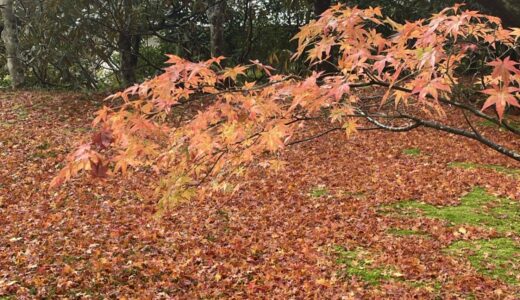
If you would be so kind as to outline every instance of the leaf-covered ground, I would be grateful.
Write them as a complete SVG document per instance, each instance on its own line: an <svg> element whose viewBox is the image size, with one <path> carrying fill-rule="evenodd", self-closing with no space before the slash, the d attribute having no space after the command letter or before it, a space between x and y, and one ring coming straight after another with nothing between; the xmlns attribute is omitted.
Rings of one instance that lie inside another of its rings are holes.
<svg viewBox="0 0 520 300"><path fill-rule="evenodd" d="M62 298L77 299L125 298L186 299L245 298L410 299L518 299L520 295L520 166L474 142L426 130L401 134L378 132L361 133L349 139L340 133L329 135L316 142L298 145L280 155L289 163L284 171L274 174L259 166L246 175L239 190L233 194L210 195L206 198L180 204L160 219L155 218L156 200L148 184L157 178L144 171L125 179L111 178L102 182L86 178L76 179L59 190L47 191L48 183L60 168L63 158L88 131L92 114L101 103L88 101L89 97L66 93L3 93L0 98L0 299ZM520 142L499 133L505 142L520 150ZM483 131L496 129L481 123Z"/></svg>

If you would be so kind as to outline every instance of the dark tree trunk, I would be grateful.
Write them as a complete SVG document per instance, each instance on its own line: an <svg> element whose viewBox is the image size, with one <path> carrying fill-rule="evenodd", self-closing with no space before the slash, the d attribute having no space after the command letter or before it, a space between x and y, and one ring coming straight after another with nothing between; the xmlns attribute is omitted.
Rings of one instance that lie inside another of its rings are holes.
<svg viewBox="0 0 520 300"><path fill-rule="evenodd" d="M331 0L314 0L314 13L316 18L320 18L318 17L329 8L330 8L331 4Z"/></svg>
<svg viewBox="0 0 520 300"><path fill-rule="evenodd" d="M119 49L121 57L121 63L120 68L122 80L124 85L127 86L134 84L136 81L136 68L138 64L139 56L139 51L141 39L139 35L134 35L124 32L119 34Z"/></svg>
<svg viewBox="0 0 520 300"><path fill-rule="evenodd" d="M209 0L207 3L207 12L206 12L210 27L210 40L211 56L216 57L222 55L224 52L224 24L225 20L226 0Z"/></svg>
<svg viewBox="0 0 520 300"><path fill-rule="evenodd" d="M246 4L245 10L245 14L244 25L243 27L245 32L247 32L244 49L243 49L241 57L241 62L244 63L246 62L252 49L253 41L253 34L254 26L253 22L254 18L254 4L250 4L248 0Z"/></svg>
<svg viewBox="0 0 520 300"><path fill-rule="evenodd" d="M7 67L12 80L12 87L16 89L22 86L24 82L24 77L22 63L20 59L16 19L13 9L13 0L1 0L0 5L3 19L4 27L1 35L6 49Z"/></svg>
<svg viewBox="0 0 520 300"><path fill-rule="evenodd" d="M478 3L488 10L494 15L501 18L503 23L505 27L520 27L520 2L517 0L476 0L477 4Z"/></svg>
<svg viewBox="0 0 520 300"><path fill-rule="evenodd" d="M123 18L122 30L119 33L118 47L121 57L120 66L120 70L123 83L124 86L128 86L134 84L136 81L136 68L138 63L141 37L132 33L135 28L134 23L133 5L132 0L123 0L122 14Z"/></svg>

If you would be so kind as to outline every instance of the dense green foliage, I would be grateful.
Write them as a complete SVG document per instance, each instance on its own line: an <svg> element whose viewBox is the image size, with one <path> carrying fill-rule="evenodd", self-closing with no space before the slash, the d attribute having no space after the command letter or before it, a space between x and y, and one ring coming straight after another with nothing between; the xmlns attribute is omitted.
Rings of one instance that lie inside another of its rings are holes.
<svg viewBox="0 0 520 300"><path fill-rule="evenodd" d="M27 78L26 86L40 86L54 88L113 89L156 75L164 67L165 53L175 54L193 61L207 59L210 55L208 20L206 14L209 0L186 0L180 1L158 0L81 0L77 1L59 0L16 0L14 4L19 28L20 50ZM315 18L313 0L226 0L223 54L230 59L227 64L244 63L254 58L274 66L281 72L300 72L304 66L301 62L289 61L296 46L290 39L300 28ZM348 5L364 7L381 5L386 15L399 22L423 18L440 9L453 4L456 0L431 1L425 0L379 1L371 0L348 1ZM4 86L9 84L8 70L2 70L0 77ZM3 50L0 57L0 64L5 65L6 54ZM121 54L126 52L128 56L126 68ZM125 68L130 69L130 74L123 74ZM128 41L127 51L122 41Z"/></svg>

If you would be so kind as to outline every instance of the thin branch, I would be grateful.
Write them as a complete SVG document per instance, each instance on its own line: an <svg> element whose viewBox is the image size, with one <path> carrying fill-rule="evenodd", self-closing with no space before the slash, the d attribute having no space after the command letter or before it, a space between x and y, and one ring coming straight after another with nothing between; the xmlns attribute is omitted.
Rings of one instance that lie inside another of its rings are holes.
<svg viewBox="0 0 520 300"><path fill-rule="evenodd" d="M442 124L437 122L420 119L416 117L412 116L405 116L408 118L417 122L422 126L427 127L446 132L466 137L477 141L500 153L509 157L515 160L520 161L520 153L507 148L492 141L481 135L458 128L453 127Z"/></svg>
<svg viewBox="0 0 520 300"><path fill-rule="evenodd" d="M208 171L205 175L196 185L197 187L203 184L205 181L211 174L219 162L226 152L227 151L222 151L217 158Z"/></svg>
<svg viewBox="0 0 520 300"><path fill-rule="evenodd" d="M481 135L479 131L475 128L469 119L469 118L466 113L466 111L462 110L462 112L467 123L475 134L480 137L481 137Z"/></svg>
<svg viewBox="0 0 520 300"><path fill-rule="evenodd" d="M323 136L335 131L344 130L344 128L340 127L335 127L330 129L315 135L299 140L288 143L286 146L290 146L305 142L311 141L312 140L317 139Z"/></svg>
<svg viewBox="0 0 520 300"><path fill-rule="evenodd" d="M499 122L501 121L496 118L492 117L484 113L479 110L456 101L451 101L442 97L439 97L438 100L442 103L450 105L466 110L472 113L477 116L487 120L499 126L503 126L504 127L511 132L517 135L520 135L520 129L514 128L506 121ZM373 81L374 84L401 91L406 92L411 94L412 90L398 86L392 86L385 82L377 81ZM434 97L429 96L427 96L432 99Z"/></svg>
<svg viewBox="0 0 520 300"><path fill-rule="evenodd" d="M371 123L382 129L383 129L394 132L405 132L410 131L420 126L420 124L416 121L413 123L406 125L407 126L397 127L391 126L378 121L370 116L360 109L359 108L355 110L359 113L359 114L363 116Z"/></svg>

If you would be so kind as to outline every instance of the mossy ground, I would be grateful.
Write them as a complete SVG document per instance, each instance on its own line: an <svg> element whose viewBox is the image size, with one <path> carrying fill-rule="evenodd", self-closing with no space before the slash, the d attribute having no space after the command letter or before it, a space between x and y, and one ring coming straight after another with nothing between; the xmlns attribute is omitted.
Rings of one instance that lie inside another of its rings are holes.
<svg viewBox="0 0 520 300"><path fill-rule="evenodd" d="M499 130L507 130L504 126L500 126L500 129L499 126L497 124L488 120L485 120L481 122L480 121L479 125L485 127L499 128ZM506 117L506 121L508 121L510 126L517 129L520 129L520 121L518 120L513 120L509 119L509 121Z"/></svg>
<svg viewBox="0 0 520 300"><path fill-rule="evenodd" d="M495 238L497 239L469 241L458 241L449 246L446 250L447 253L457 256L466 257L477 271L487 276L512 284L520 284L520 245L516 242L509 238Z"/></svg>
<svg viewBox="0 0 520 300"><path fill-rule="evenodd" d="M438 294L442 287L441 283L435 280L425 280L421 281L409 280L405 280L404 275L400 273L397 266L389 265L375 265L373 258L378 256L365 248L359 247L349 250L341 246L335 246L333 250L334 254L336 257L336 263L342 267L339 272L340 278L350 279L353 278L360 280L370 286L378 286L386 282L401 282L412 287L418 287L430 290L434 294Z"/></svg>
<svg viewBox="0 0 520 300"><path fill-rule="evenodd" d="M320 185L313 187L310 192L310 196L314 198L318 198L323 197L329 195L329 191L328 190L325 186L321 185Z"/></svg>
<svg viewBox="0 0 520 300"><path fill-rule="evenodd" d="M505 198L499 198L491 195L481 188L476 188L461 199L460 204L456 206L447 206L439 207L415 201L407 201L398 203L390 208L401 215L413 216L419 213L427 217L439 219L447 221L449 226L457 226L470 225L495 229L502 237L487 240L457 241L444 250L449 254L466 258L476 270L484 275L509 283L516 284L520 283L520 244L509 236L520 236L520 202ZM406 230L396 230L394 234L406 235L416 233Z"/></svg>
<svg viewBox="0 0 520 300"><path fill-rule="evenodd" d="M520 202L504 198L498 198L491 195L481 188L476 188L465 196L461 198L460 204L456 206L449 206L439 207L415 201L407 201L399 203L393 206L403 215L409 214L410 215L414 214L418 211L428 217L440 219L448 221L452 225L463 225L465 224L493 228L502 233L506 233L510 232L520 234Z"/></svg>
<svg viewBox="0 0 520 300"><path fill-rule="evenodd" d="M392 228L387 231L390 234L397 236L424 236L428 235L426 232L408 229L407 229Z"/></svg>
<svg viewBox="0 0 520 300"><path fill-rule="evenodd" d="M392 266L375 266L372 259L373 255L368 251L359 247L352 250L348 250L341 246L334 247L334 252L337 258L336 263L342 266L342 270L340 272L340 276L350 278L354 277L363 281L370 285L378 285L383 281L397 279L402 275Z"/></svg>
<svg viewBox="0 0 520 300"><path fill-rule="evenodd" d="M500 165L486 164L479 164L468 162L455 162L449 164L450 167L454 167L466 169L483 169L492 170L496 172L514 176L520 176L520 169L508 168Z"/></svg>
<svg viewBox="0 0 520 300"><path fill-rule="evenodd" d="M403 154L411 156L417 156L421 154L421 150L418 148L412 148L408 149L405 149L401 152L403 152Z"/></svg>

